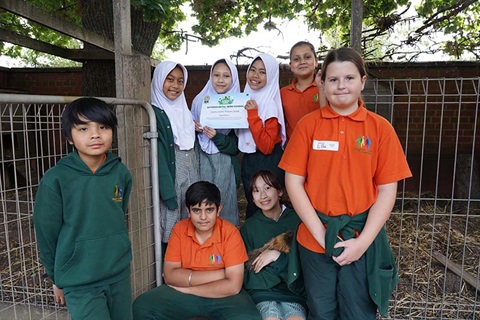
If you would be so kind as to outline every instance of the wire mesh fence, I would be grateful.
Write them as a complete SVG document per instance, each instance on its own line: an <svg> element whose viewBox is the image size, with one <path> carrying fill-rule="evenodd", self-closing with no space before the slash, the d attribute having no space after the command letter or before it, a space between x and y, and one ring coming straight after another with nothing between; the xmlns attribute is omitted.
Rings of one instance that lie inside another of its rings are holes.
<svg viewBox="0 0 480 320"><path fill-rule="evenodd" d="M55 304L51 287L40 261L34 233L32 215L34 200L38 183L45 171L52 167L72 149L61 135L61 115L66 103L35 103L35 99L29 96L26 103L0 101L0 143L2 147L0 155L0 201L1 205L0 230L0 319L69 319L65 308ZM119 155L130 170L135 180L127 217L128 226L134 259L131 266L133 295L136 296L154 286L153 232L149 149L149 142L143 139L143 133L149 131L149 118L139 105L120 105L116 107L119 125L115 133L113 151Z"/></svg>
<svg viewBox="0 0 480 320"><path fill-rule="evenodd" d="M393 124L401 141L414 176L400 185L397 201L391 217L387 224L387 232L396 257L400 275L399 283L392 298L389 319L480 319L480 284L479 279L480 249L480 189L479 154L480 140L479 125L480 78L441 78L437 79L407 79L375 80L364 93L368 106L385 117Z"/></svg>
<svg viewBox="0 0 480 320"><path fill-rule="evenodd" d="M480 319L480 218L479 125L480 78L445 78L441 79L395 79L370 81L362 94L367 106L390 121L399 135L414 176L399 184L397 201L387 226L390 241L398 264L400 279L391 301L388 319ZM68 319L65 309L54 304L50 284L45 282L43 268L39 262L31 216L36 187L44 172L69 151L60 133L60 115L65 104L30 103L14 103L0 100L0 145L0 199L1 205L0 230L0 319ZM134 257L132 264L133 295L136 296L152 287L155 281L150 167L149 142L142 137L148 130L148 118L139 106L118 105L116 109L119 120L115 150L124 159L134 178L128 223Z"/></svg>

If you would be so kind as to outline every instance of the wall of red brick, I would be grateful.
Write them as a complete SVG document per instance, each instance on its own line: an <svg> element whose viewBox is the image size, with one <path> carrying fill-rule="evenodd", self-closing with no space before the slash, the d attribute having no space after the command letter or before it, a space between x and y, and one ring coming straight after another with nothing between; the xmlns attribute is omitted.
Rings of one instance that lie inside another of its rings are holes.
<svg viewBox="0 0 480 320"><path fill-rule="evenodd" d="M77 96L82 95L82 68L18 68L12 69L0 68L0 92L15 92L31 94L58 95L68 95ZM368 63L368 69L371 77L383 79L400 79L411 78L415 79L430 78L453 78L460 77L467 78L480 76L480 62L430 62L428 63ZM189 76L185 94L190 104L194 97L203 87L208 79L210 66L188 66ZM292 76L287 65L282 65L280 75L280 87L290 83ZM238 71L242 89L245 83L246 66L239 66Z"/></svg>
<svg viewBox="0 0 480 320"><path fill-rule="evenodd" d="M474 82L464 87L473 94L468 104L460 103L455 95L442 96L442 92L455 92L456 88L451 87L453 82L448 82L449 86L442 86L442 78L474 78L480 76L480 62L430 62L428 63L368 63L369 78L390 79L399 79L395 82L396 104L394 118L394 126L404 147L408 146L408 159L415 177L406 181L408 190L423 192L439 187L442 194L451 193L455 156L455 151L459 154L471 154L473 146L476 151L476 166L480 165L480 131L478 120L479 105L475 105L471 99L478 99L479 84ZM82 95L82 68L26 69L12 69L0 68L0 92L32 94L76 96ZM209 79L210 66L188 66L189 76L185 94L189 104ZM281 66L280 79L280 86L288 85L292 78L288 66ZM426 90L419 81L409 83L408 79L429 79L428 84L429 100L425 101L422 95ZM247 66L238 66L241 87L244 87ZM443 114L437 106L440 102L444 105ZM410 109L397 106L409 103ZM413 96L407 97L409 93L418 93L418 97ZM396 94L404 92L405 96ZM439 95L432 97L432 93Z"/></svg>
<svg viewBox="0 0 480 320"><path fill-rule="evenodd" d="M28 94L49 95L72 96L82 96L82 80L83 76L81 68L45 68L41 69L37 68L18 68L12 69L0 68L0 92L7 93L19 93Z"/></svg>

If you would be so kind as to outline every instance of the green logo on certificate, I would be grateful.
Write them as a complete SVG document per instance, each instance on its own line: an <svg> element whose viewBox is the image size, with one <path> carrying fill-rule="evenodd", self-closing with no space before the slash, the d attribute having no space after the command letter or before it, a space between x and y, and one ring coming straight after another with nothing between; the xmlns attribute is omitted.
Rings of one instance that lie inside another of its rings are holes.
<svg viewBox="0 0 480 320"><path fill-rule="evenodd" d="M221 96L218 100L219 105L226 105L233 104L234 100L233 97L229 96L225 95L227 96L222 97Z"/></svg>

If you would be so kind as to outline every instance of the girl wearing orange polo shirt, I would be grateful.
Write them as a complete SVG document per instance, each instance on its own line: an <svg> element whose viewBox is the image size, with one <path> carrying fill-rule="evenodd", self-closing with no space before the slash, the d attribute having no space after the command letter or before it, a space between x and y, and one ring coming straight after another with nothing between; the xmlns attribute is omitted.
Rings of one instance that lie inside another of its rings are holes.
<svg viewBox="0 0 480 320"><path fill-rule="evenodd" d="M322 69L321 82L324 86L328 102L325 107L309 114L300 120L279 165L286 171L286 188L295 210L303 222L299 227L297 237L307 296L308 319L375 319L377 310L386 317L389 298L398 279L395 261L389 245L384 226L389 217L395 201L398 181L412 176L400 143L392 126L387 120L365 108L361 96L367 77L364 61L356 51L350 48L341 48L331 51L326 57Z"/></svg>
<svg viewBox="0 0 480 320"><path fill-rule="evenodd" d="M282 185L284 182L284 171L278 168L278 164L283 154L283 147L286 139L285 130L285 126L280 95L279 84L279 67L278 63L274 57L268 54L260 54L255 58L248 68L247 73L247 81L244 92L250 94L251 99L246 104L249 129L238 129L237 134L239 139L238 144L239 150L244 153L241 166L241 177L247 202L247 208L246 215L248 219L257 209L254 203L251 195L248 189L251 175L255 172L262 169L269 170L275 173L281 179Z"/></svg>
<svg viewBox="0 0 480 320"><path fill-rule="evenodd" d="M319 99L325 97L320 96L315 79L315 69L318 65L318 60L316 55L314 46L310 43L305 41L300 41L293 45L290 51L290 69L294 76L294 78L290 84L281 88L280 92L281 94L282 103L286 126L287 142L290 138L297 123L303 116L318 109L325 104L325 99Z"/></svg>

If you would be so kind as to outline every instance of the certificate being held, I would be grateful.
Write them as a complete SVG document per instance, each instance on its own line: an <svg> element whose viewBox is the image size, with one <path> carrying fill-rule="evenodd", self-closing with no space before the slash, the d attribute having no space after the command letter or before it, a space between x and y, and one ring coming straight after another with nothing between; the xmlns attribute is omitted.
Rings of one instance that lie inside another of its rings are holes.
<svg viewBox="0 0 480 320"><path fill-rule="evenodd" d="M247 128L249 127L247 119L247 111L244 107L246 103L250 98L248 93L236 93L234 94L217 94L204 97L200 117L200 122L202 126L208 126L217 129L232 129Z"/></svg>

